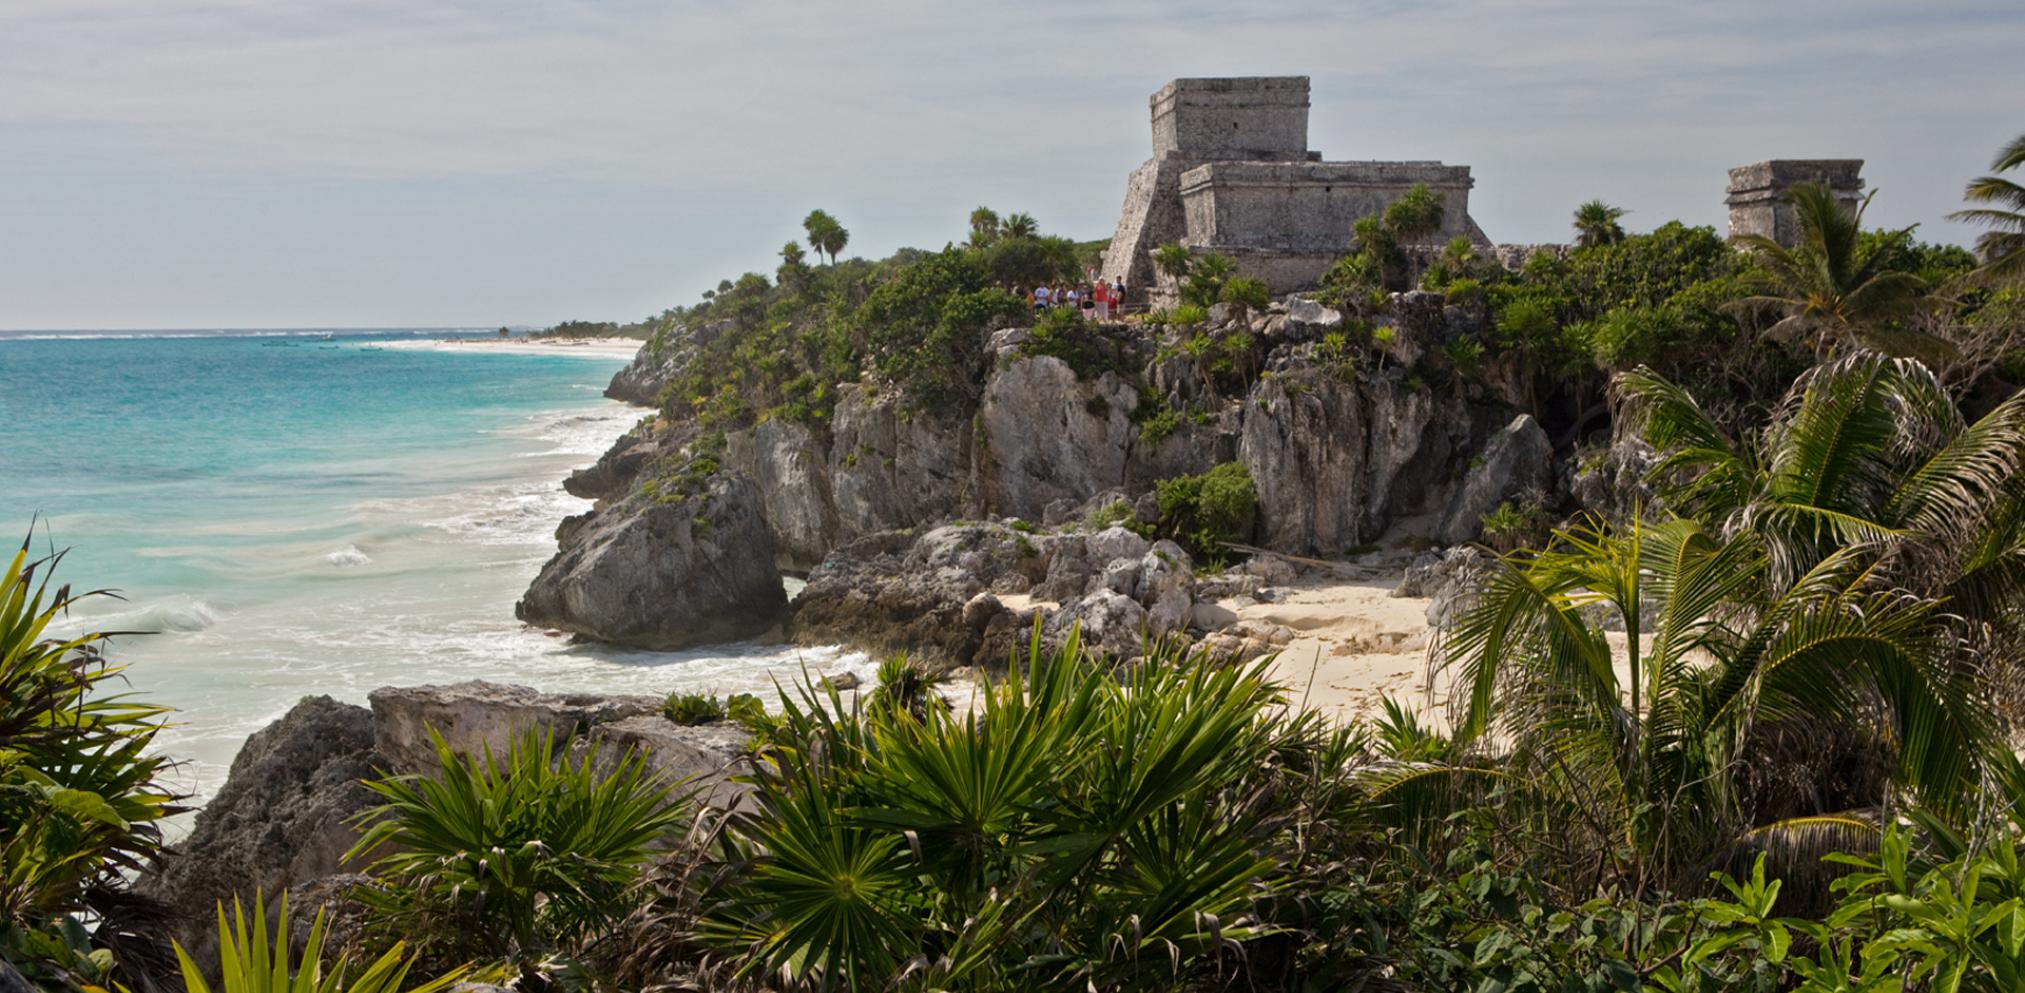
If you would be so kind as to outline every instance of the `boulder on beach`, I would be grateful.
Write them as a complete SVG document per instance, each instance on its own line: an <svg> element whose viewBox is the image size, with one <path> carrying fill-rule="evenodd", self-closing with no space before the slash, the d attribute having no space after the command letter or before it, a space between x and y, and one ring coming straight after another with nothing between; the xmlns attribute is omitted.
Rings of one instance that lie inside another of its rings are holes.
<svg viewBox="0 0 2025 993"><path fill-rule="evenodd" d="M672 650L759 637L785 622L787 601L755 485L744 477L718 476L693 495L672 499L641 492L581 519L566 530L562 549L544 566L516 608L516 617L529 624L566 631L598 641L658 650Z"/></svg>

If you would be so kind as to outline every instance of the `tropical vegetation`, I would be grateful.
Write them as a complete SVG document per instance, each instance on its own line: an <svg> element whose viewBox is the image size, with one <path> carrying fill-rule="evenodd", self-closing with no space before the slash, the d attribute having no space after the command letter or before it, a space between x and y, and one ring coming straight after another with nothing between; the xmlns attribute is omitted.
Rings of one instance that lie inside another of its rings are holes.
<svg viewBox="0 0 2025 993"><path fill-rule="evenodd" d="M1729 242L1678 222L1634 234L1600 201L1576 211L1577 243L1507 267L1467 238L1436 245L1441 198L1421 190L1366 223L1324 289L1343 322L1300 354L1348 380L1376 374L1536 413L1568 454L1590 437L1646 452L1632 507L1606 516L1537 500L1504 503L1482 517L1490 547L1428 654L1446 709L1386 698L1376 719L1337 723L1309 710L1266 660L1238 662L1174 641L1125 664L1042 632L970 686L909 658L887 659L862 695L807 677L769 697L675 694L665 720L742 729L749 736L738 804L700 804L638 754L595 747L566 728L528 728L501 754L459 755L438 737L430 773L374 778L346 895L356 928L318 912L298 947L285 900L217 910L218 962L173 947L127 881L161 847L161 821L178 809L151 740L166 715L117 692L103 637L58 627L79 598L51 580L59 557L17 552L0 585L0 976L60 989L428 991L471 976L533 990L1226 991L2007 991L2025 984L2025 771L2017 756L2025 637L2025 424L2015 244L1986 236L1975 254L1862 227L1863 207L1809 186L1793 193L1798 240ZM1095 247L1040 235L1028 215L977 209L960 244L880 260L838 259L848 236L819 210L771 277L751 273L668 315L648 347L683 361L661 415L695 433L674 487L715 472L727 431L776 417L824 431L846 382L909 413L962 421L983 367L1003 354L1058 357L1078 376L1130 375L1116 343L1072 312L1031 319L1019 287L1074 276ZM1260 287L1228 260L1167 245L1156 258L1188 303L1167 314L1157 361L1192 360L1209 403L1229 402L1276 372L1260 325L1209 318L1262 309ZM1119 500L1087 523L1129 526L1211 561L1254 534L1259 497L1242 461L1157 483L1158 515ZM2009 179L1972 183L1970 218L2008 235ZM1436 310L1450 338L1414 354L1398 340L1400 309ZM1204 410L1134 410L1139 440L1157 445ZM1018 343L987 353L985 337L1017 319Z"/></svg>

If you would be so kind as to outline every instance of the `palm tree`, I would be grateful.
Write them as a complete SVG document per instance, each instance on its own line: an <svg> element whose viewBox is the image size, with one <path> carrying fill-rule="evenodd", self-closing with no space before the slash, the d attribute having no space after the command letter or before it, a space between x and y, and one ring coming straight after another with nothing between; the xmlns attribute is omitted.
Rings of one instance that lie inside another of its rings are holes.
<svg viewBox="0 0 2025 993"><path fill-rule="evenodd" d="M1810 182L1793 187L1788 194L1801 229L1800 241L1790 248L1761 235L1740 235L1738 242L1755 253L1760 266L1746 277L1754 294L1733 304L1738 310L1775 312L1781 317L1771 328L1772 333L1812 338L1817 358L1826 358L1839 344L1852 343L1896 356L1915 355L1932 359L1944 356L1949 346L1934 337L1894 327L1901 318L1909 317L1924 304L1928 287L1916 275L1887 269L1887 252L1863 247L1861 223L1871 198L1867 197L1852 215L1826 185ZM1909 226L1874 244L1888 244L1911 233Z"/></svg>
<svg viewBox="0 0 2025 993"><path fill-rule="evenodd" d="M1614 207L1600 200L1591 200L1580 205L1575 211L1573 224L1577 232L1577 246L1590 247L1617 243L1623 240L1625 232L1618 220L1627 212L1622 208Z"/></svg>
<svg viewBox="0 0 2025 993"><path fill-rule="evenodd" d="M972 211L969 218L972 244L978 247L985 247L1001 235L1001 219L996 212L987 207L980 206Z"/></svg>
<svg viewBox="0 0 2025 993"><path fill-rule="evenodd" d="M780 251L782 262L777 271L777 282L784 286L794 286L799 284L806 271L805 252L797 242L788 241Z"/></svg>
<svg viewBox="0 0 2025 993"><path fill-rule="evenodd" d="M1184 278L1189 272L1193 258L1188 248L1177 243L1169 243L1158 246L1153 253L1154 265L1160 273L1176 279Z"/></svg>
<svg viewBox="0 0 2025 993"><path fill-rule="evenodd" d="M834 264L838 254L848 243L849 233L836 219L822 210L812 210L805 220L804 226L810 246L819 252L828 255L830 263Z"/></svg>
<svg viewBox="0 0 2025 993"><path fill-rule="evenodd" d="M1976 246L1983 263L1972 275L1976 278L1993 282L2014 283L2025 281L2025 185L1996 175L1979 177L1967 185L1963 196L1968 200L1993 206L1968 209L1948 215L1951 220L1978 224L1992 228L1979 237ZM1993 173L2002 173L2025 166L2025 135L2021 135L2001 149L1991 166Z"/></svg>
<svg viewBox="0 0 2025 993"><path fill-rule="evenodd" d="M1549 550L1500 561L1474 605L1441 644L1443 665L1456 675L1456 740L1464 748L1503 750L1502 772L1518 809L1564 824L1596 853L1596 877L1634 892L1692 885L1744 847L1841 845L1876 821L1868 809L1904 796L1958 824L1970 819L1986 756L1994 755L2003 739L1961 675L1948 668L1947 637L1934 600L1865 588L1862 556L1850 549L1828 558L1782 592L1768 592L1766 544L1753 532L1723 538L1686 518L1614 527L1593 523L1557 533ZM1837 739L1858 741L1857 752L1881 755L1879 778L1805 796L1772 795L1751 774L1795 734L1819 751Z"/></svg>
<svg viewBox="0 0 2025 993"><path fill-rule="evenodd" d="M1003 220L1001 232L1006 238L1030 238L1038 236L1038 227L1035 218L1029 213L1019 212L1007 215Z"/></svg>
<svg viewBox="0 0 2025 993"><path fill-rule="evenodd" d="M1645 369L1621 375L1615 385L1630 423L1665 454L1652 473L1672 508L1710 522L1726 536L1755 532L1771 558L1773 587L1782 591L1831 556L1849 547L1868 547L1882 581L1953 600L1950 610L1997 623L2016 602L2025 580L2025 393L2015 394L1973 424L1966 423L1934 371L1916 361L1860 352L1810 370L1794 384L1772 418L1756 432L1733 436L1680 387Z"/></svg>

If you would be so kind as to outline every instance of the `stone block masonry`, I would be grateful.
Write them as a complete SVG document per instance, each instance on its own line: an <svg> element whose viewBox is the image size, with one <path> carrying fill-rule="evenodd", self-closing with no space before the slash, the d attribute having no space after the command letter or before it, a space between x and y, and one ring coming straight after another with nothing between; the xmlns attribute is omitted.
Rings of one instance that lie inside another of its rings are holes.
<svg viewBox="0 0 2025 993"><path fill-rule="evenodd" d="M1208 159L1298 160L1310 157L1306 147L1309 107L1309 82L1307 77L1258 77L1246 78L1176 79L1151 96L1153 155L1156 159L1177 155Z"/></svg>
<svg viewBox="0 0 2025 993"><path fill-rule="evenodd" d="M1240 271L1263 279L1275 294L1308 288L1351 246L1354 225L1423 182L1444 196L1444 223L1427 241L1436 245L1461 235L1484 247L1490 243L1468 214L1469 168L1433 162L1329 162L1307 147L1308 77L1175 79L1150 97L1153 157L1131 175L1120 219L1103 263L1103 276L1124 278L1131 287L1152 292L1156 303L1168 303L1156 283L1151 253L1161 244L1178 243L1197 251L1230 255Z"/></svg>
<svg viewBox="0 0 2025 993"><path fill-rule="evenodd" d="M1766 237L1790 248L1800 237L1800 225L1787 195L1794 186L1806 183L1826 184L1846 211L1853 214L1863 198L1862 159L1821 160L1769 160L1730 169L1727 200L1729 237L1748 235Z"/></svg>

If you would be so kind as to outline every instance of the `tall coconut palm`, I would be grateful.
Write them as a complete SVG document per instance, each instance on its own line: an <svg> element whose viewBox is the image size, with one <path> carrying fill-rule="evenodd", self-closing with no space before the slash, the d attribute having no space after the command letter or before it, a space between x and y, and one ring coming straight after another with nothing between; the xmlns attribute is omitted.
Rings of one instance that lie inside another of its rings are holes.
<svg viewBox="0 0 2025 993"><path fill-rule="evenodd" d="M1967 209L1950 215L1950 219L1985 226L1991 229L1979 237L1975 247L1983 263L1972 275L1985 281L2013 284L2025 282L2025 185L1998 175L1977 178L1967 185L1964 194L1966 200L1991 206ZM1991 167L1993 173L2003 173L2025 166L2025 135L2020 135L2000 150Z"/></svg>
<svg viewBox="0 0 2025 993"><path fill-rule="evenodd" d="M1972 610L1977 618L2000 622L2025 588L2025 393L2014 395L1972 424L1966 422L1934 372L1916 361L1860 352L1809 370L1798 380L1767 422L1753 431L1732 432L1721 425L1685 390L1646 369L1620 376L1615 385L1633 425L1664 454L1652 475L1675 510L1707 520L1724 535L1755 533L1766 543L1774 586L1782 590L1829 556L1850 546L1866 547L1882 581L1955 600L1952 611Z"/></svg>
<svg viewBox="0 0 2025 993"><path fill-rule="evenodd" d="M1627 212L1622 208L1614 207L1600 200L1592 200L1579 205L1574 214L1573 225L1577 233L1577 246L1590 247L1617 243L1625 238L1625 232L1618 220Z"/></svg>
<svg viewBox="0 0 2025 993"><path fill-rule="evenodd" d="M833 265L838 254L848 243L849 233L834 217L821 209L811 211L804 221L804 227L810 247L828 256Z"/></svg>
<svg viewBox="0 0 2025 993"><path fill-rule="evenodd" d="M1817 358L1825 358L1840 346L1853 344L1898 356L1918 356L1932 360L1946 356L1947 345L1938 339L1896 326L1925 304L1928 288L1916 275L1887 269L1887 254L1874 247L1866 249L1862 239L1862 219L1871 199L1867 197L1852 214L1823 183L1797 185L1787 193L1800 227L1800 240L1790 247L1760 235L1740 235L1738 242L1756 255L1759 266L1745 277L1754 294L1735 303L1735 309L1778 314L1771 332L1811 341ZM1875 244L1887 244L1912 232L1910 226Z"/></svg>

